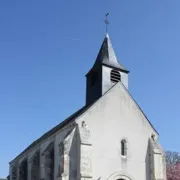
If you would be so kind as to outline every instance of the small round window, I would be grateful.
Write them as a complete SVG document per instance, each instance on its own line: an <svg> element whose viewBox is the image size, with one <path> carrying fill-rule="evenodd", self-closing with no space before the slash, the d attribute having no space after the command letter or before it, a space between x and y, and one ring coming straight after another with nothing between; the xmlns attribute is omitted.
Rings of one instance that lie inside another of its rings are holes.
<svg viewBox="0 0 180 180"><path fill-rule="evenodd" d="M121 76L119 72L116 70L111 70L111 75L110 73L111 77L111 82L116 83L120 81L121 80Z"/></svg>

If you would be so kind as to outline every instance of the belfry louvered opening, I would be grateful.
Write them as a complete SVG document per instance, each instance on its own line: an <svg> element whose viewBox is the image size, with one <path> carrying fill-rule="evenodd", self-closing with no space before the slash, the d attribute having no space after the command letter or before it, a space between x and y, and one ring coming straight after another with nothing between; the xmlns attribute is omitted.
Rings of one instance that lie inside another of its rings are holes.
<svg viewBox="0 0 180 180"><path fill-rule="evenodd" d="M120 81L121 79L120 73L119 72L115 70L111 70L111 81L114 83L116 83Z"/></svg>

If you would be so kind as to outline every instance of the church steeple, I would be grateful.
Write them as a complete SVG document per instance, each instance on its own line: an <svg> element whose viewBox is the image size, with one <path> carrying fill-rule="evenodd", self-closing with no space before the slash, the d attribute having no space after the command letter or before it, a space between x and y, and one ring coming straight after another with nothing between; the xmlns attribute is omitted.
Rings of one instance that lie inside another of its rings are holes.
<svg viewBox="0 0 180 180"><path fill-rule="evenodd" d="M98 63L113 67L114 68L116 68L120 70L128 72L129 71L125 69L118 61L113 48L111 42L110 38L108 34L107 32L103 42L98 55L95 62L94 66L100 64Z"/></svg>
<svg viewBox="0 0 180 180"><path fill-rule="evenodd" d="M100 97L107 91L116 83L120 80L128 89L128 75L129 71L123 66L120 64L116 56L109 37L108 33L107 32L103 42L95 62L93 66L86 76L87 77L86 98L86 104L90 104L91 103Z"/></svg>

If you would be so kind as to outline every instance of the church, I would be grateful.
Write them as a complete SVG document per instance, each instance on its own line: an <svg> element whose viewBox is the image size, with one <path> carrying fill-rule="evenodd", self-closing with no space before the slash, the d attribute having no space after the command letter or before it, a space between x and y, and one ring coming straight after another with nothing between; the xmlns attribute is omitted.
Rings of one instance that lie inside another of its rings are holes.
<svg viewBox="0 0 180 180"><path fill-rule="evenodd" d="M86 104L80 109L31 144L9 163L9 174L10 180L166 180L166 174L165 155L163 149L158 141L158 133L128 90L128 76L129 72L118 60L115 53L108 33L106 33L100 49L94 64L86 75Z"/></svg>

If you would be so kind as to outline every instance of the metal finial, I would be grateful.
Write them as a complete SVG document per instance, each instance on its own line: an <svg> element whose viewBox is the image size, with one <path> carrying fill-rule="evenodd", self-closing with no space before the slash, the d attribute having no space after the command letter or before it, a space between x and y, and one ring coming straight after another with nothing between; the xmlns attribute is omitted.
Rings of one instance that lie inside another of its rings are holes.
<svg viewBox="0 0 180 180"><path fill-rule="evenodd" d="M109 23L108 19L109 13L106 13L105 16L105 21L104 21L106 25L106 34L108 31L108 27Z"/></svg>

